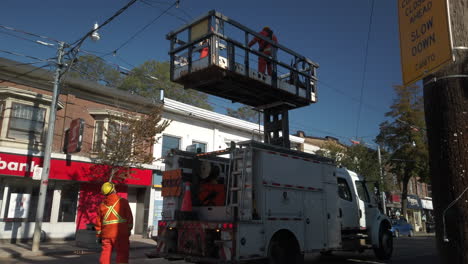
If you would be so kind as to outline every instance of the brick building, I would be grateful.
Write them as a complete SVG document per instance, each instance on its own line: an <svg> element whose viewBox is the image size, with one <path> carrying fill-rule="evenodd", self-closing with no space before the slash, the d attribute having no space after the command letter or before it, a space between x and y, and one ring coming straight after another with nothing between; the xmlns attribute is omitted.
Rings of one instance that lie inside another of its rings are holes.
<svg viewBox="0 0 468 264"><path fill-rule="evenodd" d="M86 225L94 222L96 206L102 198L99 192L101 179L93 175L93 166L97 163L92 159L97 142L105 139L104 129L109 126L109 117L114 113L144 111L144 106L154 104L149 99L129 94L125 92L100 85L96 83L65 77L62 82L54 133L50 174L44 218L43 231L47 238L74 238L75 230L86 228ZM32 179L35 169L42 166L44 144L50 110L53 77L51 72L28 65L20 65L16 62L0 58L0 219L0 239L24 239L31 238L33 232L40 181ZM135 233L144 233L149 219L148 213L150 189L152 182L152 164L147 164L144 169L135 169L134 178L117 187L119 194L129 200L134 215ZM69 128L71 121L78 118L83 119L85 123L82 148L80 152L65 156L63 149L65 130Z"/></svg>

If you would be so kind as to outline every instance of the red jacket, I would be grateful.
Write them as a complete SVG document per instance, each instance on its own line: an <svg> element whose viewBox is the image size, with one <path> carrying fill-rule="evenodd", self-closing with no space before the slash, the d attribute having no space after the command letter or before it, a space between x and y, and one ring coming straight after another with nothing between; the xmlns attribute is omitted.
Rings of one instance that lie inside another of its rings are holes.
<svg viewBox="0 0 468 264"><path fill-rule="evenodd" d="M130 232L133 227L133 216L127 200L114 193L105 197L104 201L99 205L98 211L98 215L95 228L97 232L97 236L104 238L128 238Z"/></svg>
<svg viewBox="0 0 468 264"><path fill-rule="evenodd" d="M271 44L257 37L253 38L248 44L249 47L253 46L254 44L258 42L259 44L259 51L267 53L271 53ZM258 33L266 38L273 40L274 43L278 43L277 37L274 35L272 31L269 32L265 30L262 30L262 31ZM271 35L271 39L270 37Z"/></svg>

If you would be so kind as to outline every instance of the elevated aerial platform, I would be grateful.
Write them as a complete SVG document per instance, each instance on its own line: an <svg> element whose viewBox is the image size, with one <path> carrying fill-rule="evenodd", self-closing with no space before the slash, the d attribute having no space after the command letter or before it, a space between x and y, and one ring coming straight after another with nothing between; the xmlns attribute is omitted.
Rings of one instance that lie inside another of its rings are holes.
<svg viewBox="0 0 468 264"><path fill-rule="evenodd" d="M317 101L316 74L317 64L297 53L258 34L261 29L254 31L227 17L213 10L190 23L168 34L167 38L170 42L171 80L188 88L196 90L261 109L266 109L276 105L288 110L306 106ZM271 57L258 51L257 45L249 49L248 43L256 37L271 44L273 51ZM272 67L271 75L258 72L258 57L265 58Z"/></svg>

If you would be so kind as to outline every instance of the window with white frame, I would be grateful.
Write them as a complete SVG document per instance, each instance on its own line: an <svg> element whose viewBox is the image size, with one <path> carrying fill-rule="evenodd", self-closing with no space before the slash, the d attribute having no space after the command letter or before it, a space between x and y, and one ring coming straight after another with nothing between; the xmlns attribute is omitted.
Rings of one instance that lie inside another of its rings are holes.
<svg viewBox="0 0 468 264"><path fill-rule="evenodd" d="M34 140L34 142L42 142L45 124L46 109L33 105L29 105L15 102L11 104L10 117L8 128L7 137L10 138L24 140Z"/></svg>
<svg viewBox="0 0 468 264"><path fill-rule="evenodd" d="M4 86L0 86L0 145L2 146L18 148L27 147L31 144L36 144L41 147L45 139L45 133L47 129L47 120L49 113L49 109L52 97L48 95L15 87ZM58 105L58 110L63 109L64 106L59 100Z"/></svg>
<svg viewBox="0 0 468 264"><path fill-rule="evenodd" d="M171 149L180 149L180 143L181 139L177 137L167 135L163 135L162 142L162 150L161 157L165 157Z"/></svg>
<svg viewBox="0 0 468 264"><path fill-rule="evenodd" d="M128 125L124 124L124 123L117 120L113 120L112 116L117 116L121 114L115 111L103 110L90 110L90 113L95 116L96 119L94 129L93 143L92 148L93 152L99 152L107 143L113 144L112 142L108 142L108 140L117 141L116 144L120 144L120 140L127 140L131 141L131 138L128 138L128 134L127 132L129 129ZM131 146L133 142L129 142L129 144L122 144Z"/></svg>

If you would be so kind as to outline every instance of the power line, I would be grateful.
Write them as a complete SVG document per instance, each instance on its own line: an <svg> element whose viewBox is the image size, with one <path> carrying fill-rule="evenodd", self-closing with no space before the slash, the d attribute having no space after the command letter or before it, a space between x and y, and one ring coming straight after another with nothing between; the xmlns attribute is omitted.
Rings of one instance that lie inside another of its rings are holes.
<svg viewBox="0 0 468 264"><path fill-rule="evenodd" d="M9 81L13 81L11 80L16 79L27 75L31 73L40 69L42 69L49 66L51 64L49 63L48 63L44 65L33 69L29 71L22 73L16 75L8 79L2 80L0 82L1 83Z"/></svg>
<svg viewBox="0 0 468 264"><path fill-rule="evenodd" d="M373 17L374 9L374 0L372 0L371 5L371 11L369 21L367 38L366 45L364 61L364 66L362 78L362 82L360 94L360 101L358 111L357 123L356 128L356 138L358 137L358 133L359 129L361 115L362 105L363 94L365 82L365 77L367 69L367 61L370 38L370 37L372 26Z"/></svg>
<svg viewBox="0 0 468 264"><path fill-rule="evenodd" d="M36 37L53 41L57 43L60 42L60 41L50 37L46 36L40 35L33 33L18 29L3 25L0 25L0 27L5 29L17 32L28 35Z"/></svg>
<svg viewBox="0 0 468 264"><path fill-rule="evenodd" d="M170 12L167 12L167 14L172 16L184 22L184 23L188 23L189 21L186 19L182 17L176 15ZM143 0L138 0L141 2L147 5L156 9L161 10L159 9L161 8L157 7L151 3L147 2L149 1Z"/></svg>
<svg viewBox="0 0 468 264"><path fill-rule="evenodd" d="M0 68L5 68L18 66L31 65L43 62L44 61L36 61L36 62L20 63L15 64L11 65L1 65Z"/></svg>
<svg viewBox="0 0 468 264"><path fill-rule="evenodd" d="M43 62L50 61L53 59L43 59L32 56L22 54L14 52L4 50L0 50L0 52L8 54L17 56L21 57L25 57L31 59L32 59Z"/></svg>
<svg viewBox="0 0 468 264"><path fill-rule="evenodd" d="M178 3L178 1L176 1L155 18L148 23L134 34L127 40L116 49L112 52L112 53L116 54L118 50L125 46L126 45L130 42L138 35L145 30L151 25L155 22L168 11L173 7L177 5ZM108 55L107 53L106 55Z"/></svg>
<svg viewBox="0 0 468 264"><path fill-rule="evenodd" d="M72 43L71 46L75 46L71 49L71 52L80 48L80 47L85 40L87 38L93 34L96 31L104 27L105 26L121 14L131 6L136 3L137 0L131 0L130 2L125 5L125 6L118 10L115 14L110 17L95 29L92 29L81 38Z"/></svg>
<svg viewBox="0 0 468 264"><path fill-rule="evenodd" d="M324 82L320 79L319 78L318 82L330 88L336 92L346 96L346 97L351 99L359 103L360 101L362 105L376 112L379 112L383 110L384 109L379 109L378 107L362 102L360 99L349 94L329 84Z"/></svg>

